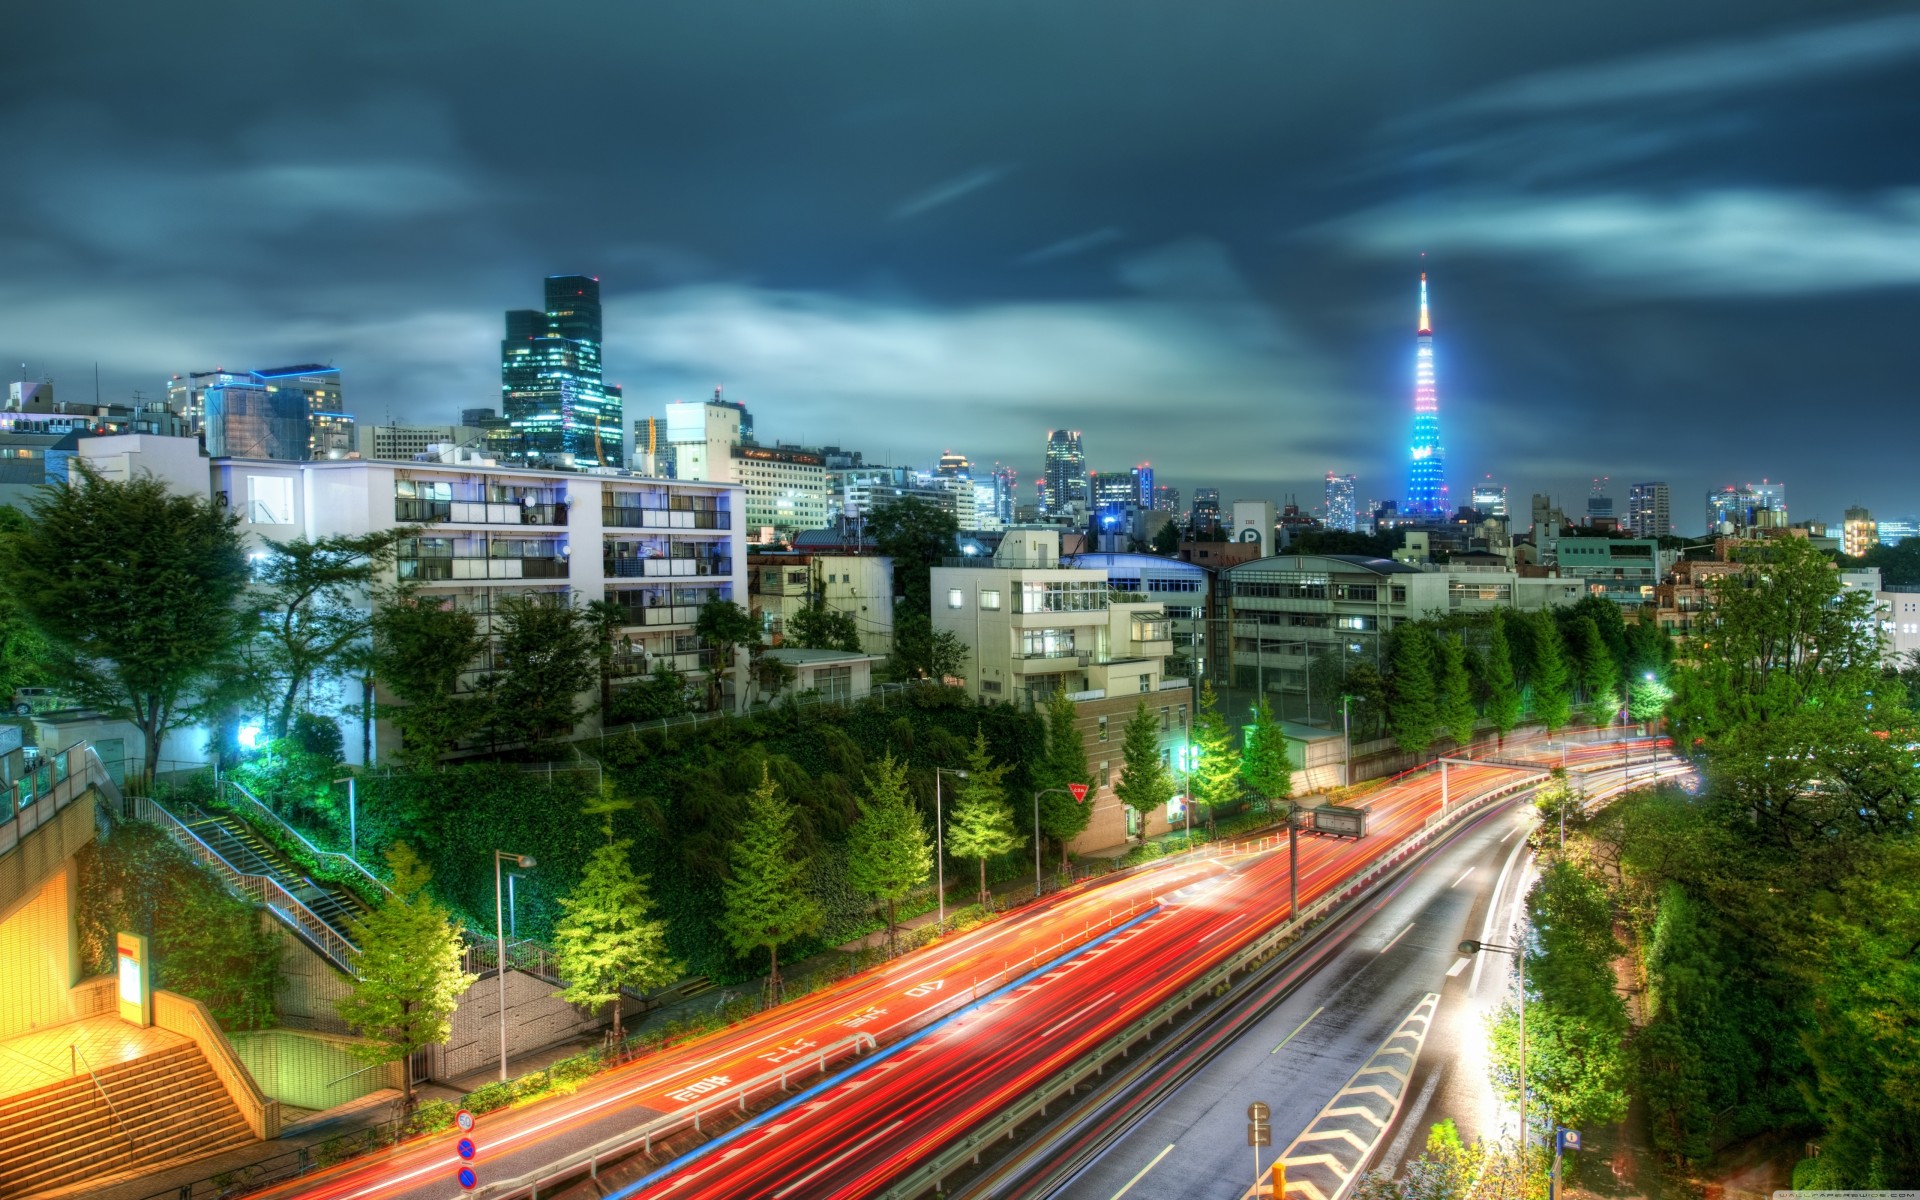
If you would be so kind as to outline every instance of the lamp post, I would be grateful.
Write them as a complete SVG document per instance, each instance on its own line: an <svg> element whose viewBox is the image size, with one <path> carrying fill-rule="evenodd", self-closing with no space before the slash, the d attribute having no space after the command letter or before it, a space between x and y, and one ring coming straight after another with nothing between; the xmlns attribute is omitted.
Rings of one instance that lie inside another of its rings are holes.
<svg viewBox="0 0 1920 1200"><path fill-rule="evenodd" d="M1342 705L1344 750L1343 759L1343 789L1350 789L1352 785L1351 772L1350 702L1353 697L1349 694L1343 694L1341 698Z"/></svg>
<svg viewBox="0 0 1920 1200"><path fill-rule="evenodd" d="M1472 954L1484 951L1508 954L1515 958L1519 968L1520 997L1518 1022L1520 1059L1519 1082L1519 1111L1520 1141L1523 1169L1525 1161L1525 1149L1527 1141L1526 1120L1527 1089L1525 1011L1525 975L1524 952L1521 947L1496 945L1468 938L1459 943L1458 949L1464 954Z"/></svg>
<svg viewBox="0 0 1920 1200"><path fill-rule="evenodd" d="M330 782L336 785L343 782L347 785L349 805L349 829L350 845L349 856L357 859L357 810L355 778L351 775L343 779L337 779Z"/></svg>
<svg viewBox="0 0 1920 1200"><path fill-rule="evenodd" d="M500 1078L503 1083L507 1080L507 1039L505 935L502 899L502 864L509 861L524 871L537 865L535 859L531 856L496 850L494 854L496 881L496 919L497 953L496 971L498 982L500 1038Z"/></svg>
<svg viewBox="0 0 1920 1200"><path fill-rule="evenodd" d="M968 771L935 766L936 777L936 859L939 924L938 928L944 931L944 854L943 843L944 823L942 810L941 777L943 773L951 773L962 779L969 778Z"/></svg>
<svg viewBox="0 0 1920 1200"><path fill-rule="evenodd" d="M1034 807L1034 831L1036 886L1036 899L1040 896L1042 887L1042 873L1040 843L1039 801L1042 796L1048 794L1063 794L1072 798L1072 792L1065 788L1048 788L1034 793L1033 801Z"/></svg>

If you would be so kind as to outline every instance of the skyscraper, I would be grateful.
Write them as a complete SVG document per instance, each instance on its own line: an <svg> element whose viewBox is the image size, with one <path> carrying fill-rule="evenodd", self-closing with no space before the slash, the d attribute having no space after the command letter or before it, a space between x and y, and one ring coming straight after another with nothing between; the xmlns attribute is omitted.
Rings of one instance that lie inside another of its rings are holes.
<svg viewBox="0 0 1920 1200"><path fill-rule="evenodd" d="M1180 501L1180 490L1170 485L1158 484L1154 486L1153 510L1166 512L1177 515Z"/></svg>
<svg viewBox="0 0 1920 1200"><path fill-rule="evenodd" d="M545 279L545 311L513 310L505 314L505 337L501 345L503 412L512 432L504 449L508 461L521 466L566 453L582 466L623 466L625 426L621 388L603 383L601 358L602 314L598 279L586 276L558 276Z"/></svg>
<svg viewBox="0 0 1920 1200"><path fill-rule="evenodd" d="M1131 515L1139 506L1139 484L1136 472L1110 472L1094 472L1091 478L1092 503L1103 528L1124 528Z"/></svg>
<svg viewBox="0 0 1920 1200"><path fill-rule="evenodd" d="M969 459L963 454L948 451L942 454L936 472L938 476L945 478L972 480L972 465Z"/></svg>
<svg viewBox="0 0 1920 1200"><path fill-rule="evenodd" d="M1356 477L1352 474L1339 475L1329 471L1326 477L1324 518L1328 529L1345 532L1356 532L1358 519L1356 504Z"/></svg>
<svg viewBox="0 0 1920 1200"><path fill-rule="evenodd" d="M1220 494L1218 488L1195 488L1191 516L1191 524L1196 537L1204 538L1218 535L1220 528Z"/></svg>
<svg viewBox="0 0 1920 1200"><path fill-rule="evenodd" d="M1880 543L1877 526L1869 510L1858 505L1845 509L1843 525L1843 552L1850 557L1861 557L1872 547Z"/></svg>
<svg viewBox="0 0 1920 1200"><path fill-rule="evenodd" d="M1630 485L1627 513L1628 527L1635 537L1663 537L1672 535L1670 486L1663 482L1646 482Z"/></svg>
<svg viewBox="0 0 1920 1200"><path fill-rule="evenodd" d="M237 372L218 370L172 377L168 385L168 407L186 417L201 436L210 457L249 457L297 461L321 459L356 448L355 419L344 412L339 368L323 364L303 364L294 366Z"/></svg>
<svg viewBox="0 0 1920 1200"><path fill-rule="evenodd" d="M1089 491L1081 434L1077 431L1061 429L1050 431L1047 441L1042 489L1045 507L1048 513L1054 515L1065 513L1076 502L1084 509L1088 505Z"/></svg>
<svg viewBox="0 0 1920 1200"><path fill-rule="evenodd" d="M1444 469L1444 450L1440 437L1434 367L1432 328L1429 313L1426 276L1423 271L1420 280L1419 322L1416 341L1415 410L1410 458L1407 514L1417 518L1444 518L1450 515L1450 502Z"/></svg>
<svg viewBox="0 0 1920 1200"><path fill-rule="evenodd" d="M1490 475L1472 487L1469 505L1483 517L1496 516L1503 517L1510 516L1507 485L1495 482Z"/></svg>
<svg viewBox="0 0 1920 1200"><path fill-rule="evenodd" d="M1586 505L1587 524L1591 524L1601 520L1612 520L1615 515L1613 498L1609 492L1610 484L1610 477L1596 477L1592 482Z"/></svg>
<svg viewBox="0 0 1920 1200"><path fill-rule="evenodd" d="M1142 511L1151 511L1154 506L1154 473L1150 464L1143 463L1133 469L1133 475L1136 486L1135 502Z"/></svg>

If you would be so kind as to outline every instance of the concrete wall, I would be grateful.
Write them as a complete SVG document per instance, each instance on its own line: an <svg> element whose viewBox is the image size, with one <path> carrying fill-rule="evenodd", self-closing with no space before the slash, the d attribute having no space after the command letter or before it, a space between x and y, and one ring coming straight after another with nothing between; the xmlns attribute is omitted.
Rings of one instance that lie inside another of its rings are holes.
<svg viewBox="0 0 1920 1200"><path fill-rule="evenodd" d="M337 1014L335 1002L345 997L350 989L349 980L335 967L274 917L263 910L259 915L264 927L276 936L284 946L281 983L274 1000L281 1026L344 1035L349 1031L347 1025Z"/></svg>
<svg viewBox="0 0 1920 1200"><path fill-rule="evenodd" d="M382 1088L401 1087L401 1063L391 1062L371 1066L352 1052L361 1039L282 1028L229 1034L234 1051L266 1095L287 1105L318 1110L335 1107Z"/></svg>
<svg viewBox="0 0 1920 1200"><path fill-rule="evenodd" d="M71 989L76 980L73 912L75 871L70 861L42 879L36 887L22 897L0 923L0 1039L71 1020L76 1016Z"/></svg>
<svg viewBox="0 0 1920 1200"><path fill-rule="evenodd" d="M512 1058L599 1031L606 1016L604 1006L589 1011L558 999L559 988L551 982L513 969L507 973L507 1000L509 1071L517 1074ZM448 1044L433 1051L430 1075L437 1079L452 1079L480 1070L497 1067L499 1056L499 984L493 972L487 972L460 998Z"/></svg>

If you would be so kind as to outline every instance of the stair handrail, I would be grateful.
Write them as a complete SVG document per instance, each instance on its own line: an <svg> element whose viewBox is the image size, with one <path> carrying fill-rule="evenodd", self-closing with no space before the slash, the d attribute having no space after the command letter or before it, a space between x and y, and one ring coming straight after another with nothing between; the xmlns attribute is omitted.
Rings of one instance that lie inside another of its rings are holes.
<svg viewBox="0 0 1920 1200"><path fill-rule="evenodd" d="M340 860L349 866L385 894L391 896L391 889L355 858L345 853L321 850L299 831L289 824L243 785L231 779L222 779L222 783L236 791L244 798L254 811L296 839L315 857L322 860Z"/></svg>
<svg viewBox="0 0 1920 1200"><path fill-rule="evenodd" d="M71 1043L70 1049L86 1067L94 1087L108 1107L111 1115L128 1142L130 1156L137 1160L138 1156L137 1143L128 1129L93 1068L84 1051L79 1049L77 1043Z"/></svg>
<svg viewBox="0 0 1920 1200"><path fill-rule="evenodd" d="M347 974L356 975L352 964L360 949L274 879L253 873L240 871L176 816L150 797L134 797L135 817L162 826L188 854L222 876L233 891L264 904L315 943L322 953Z"/></svg>

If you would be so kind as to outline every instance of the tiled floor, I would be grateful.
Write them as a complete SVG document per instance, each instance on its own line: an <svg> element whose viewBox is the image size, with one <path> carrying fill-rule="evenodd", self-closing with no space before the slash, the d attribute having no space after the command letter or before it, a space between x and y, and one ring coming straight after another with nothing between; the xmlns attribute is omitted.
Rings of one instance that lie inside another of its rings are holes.
<svg viewBox="0 0 1920 1200"><path fill-rule="evenodd" d="M0 1099L60 1082L90 1065L95 1071L189 1041L183 1036L153 1027L139 1028L114 1017L93 1017L20 1035L0 1042Z"/></svg>

